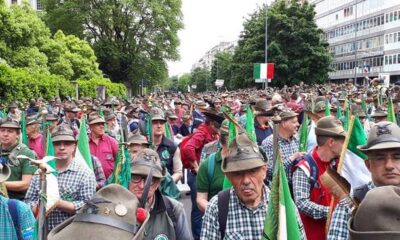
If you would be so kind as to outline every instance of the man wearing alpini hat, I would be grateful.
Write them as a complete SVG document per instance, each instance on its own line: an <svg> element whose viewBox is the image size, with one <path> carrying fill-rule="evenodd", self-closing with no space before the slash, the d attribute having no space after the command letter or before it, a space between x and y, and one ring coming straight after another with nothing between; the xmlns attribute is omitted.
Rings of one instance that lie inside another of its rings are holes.
<svg viewBox="0 0 400 240"><path fill-rule="evenodd" d="M36 158L36 154L31 150L24 144L19 142L20 137L21 129L19 122L11 118L7 118L0 122L0 157L1 163L5 163L8 164L11 170L11 175L5 183L9 196L9 198L23 200L23 199L31 181L33 175L37 168L33 165L26 159L18 159L17 156L20 155L24 155L34 159Z"/></svg>
<svg viewBox="0 0 400 240"><path fill-rule="evenodd" d="M300 213L305 229L307 235L307 239L312 240L318 240L323 239L326 235L325 231L326 219L328 215L331 198L329 191L323 186L320 180L320 176L329 168L335 168L337 161L340 156L346 135L346 133L339 120L332 116L328 116L320 119L316 124L315 130L317 145L310 153L305 155L298 163L295 163L292 181L293 181L293 194L295 203Z"/></svg>
<svg viewBox="0 0 400 240"><path fill-rule="evenodd" d="M96 180L93 172L85 165L74 158L76 147L76 139L72 129L67 125L63 124L56 127L52 134L55 156L57 157L56 162L57 179L58 183L60 199L57 203L54 210L47 216L48 230L49 231L65 220L74 215L79 208L80 208L92 197L96 190ZM40 188L40 175L35 175L33 177L25 198L26 203L30 205L33 211L36 212L38 207L41 189Z"/></svg>
<svg viewBox="0 0 400 240"><path fill-rule="evenodd" d="M399 152L400 148L400 127L393 123L385 121L383 121L372 126L367 139L367 144L357 148L367 155L366 165L371 174L372 181L353 190L352 198L357 199L357 201L362 202L367 193L372 189L383 186L395 186L400 187L400 156ZM335 209L332 216L332 220L329 228L328 237L329 240L338 239L349 239L348 221L351 216L351 210L353 206L352 202L347 198L341 200ZM384 194L382 198L386 197Z"/></svg>
<svg viewBox="0 0 400 240"><path fill-rule="evenodd" d="M143 239L172 239L170 240L179 239L192 239L192 238L182 203L161 194L159 187L162 179L166 176L167 170L161 163L159 156L153 149L143 149L131 162L131 181L129 185L129 189L145 206L146 210L150 211L150 218L146 226L145 231L146 233ZM148 195L145 197L146 180L150 175L152 178L151 184L148 190Z"/></svg>
<svg viewBox="0 0 400 240"><path fill-rule="evenodd" d="M266 176L266 161L260 152L257 144L252 142L245 133L242 132L233 140L229 147L229 153L227 157L222 160L222 170L233 186L229 189L221 192L210 200L204 215L200 239L204 240L215 239L261 239L264 226L264 220L267 213L270 191L264 183L264 179ZM298 218L299 227L302 233L302 239L305 239L304 233L300 219Z"/></svg>

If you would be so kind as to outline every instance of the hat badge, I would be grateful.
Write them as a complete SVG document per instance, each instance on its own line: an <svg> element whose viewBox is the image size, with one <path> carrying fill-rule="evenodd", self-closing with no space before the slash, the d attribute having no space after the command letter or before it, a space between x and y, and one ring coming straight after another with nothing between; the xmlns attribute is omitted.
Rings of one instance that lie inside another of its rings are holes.
<svg viewBox="0 0 400 240"><path fill-rule="evenodd" d="M125 216L127 214L128 210L125 206L121 204L118 204L116 205L114 210L117 215L121 217Z"/></svg>
<svg viewBox="0 0 400 240"><path fill-rule="evenodd" d="M387 127L391 124L387 124L383 126L376 125L377 129L377 133L376 131L377 137L378 137L385 134L390 134L390 136L392 131Z"/></svg>

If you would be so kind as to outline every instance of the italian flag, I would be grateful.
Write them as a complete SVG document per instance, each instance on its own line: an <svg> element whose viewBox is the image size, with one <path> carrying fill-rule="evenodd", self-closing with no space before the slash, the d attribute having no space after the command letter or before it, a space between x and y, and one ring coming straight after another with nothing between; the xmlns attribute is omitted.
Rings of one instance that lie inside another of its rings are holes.
<svg viewBox="0 0 400 240"><path fill-rule="evenodd" d="M297 240L301 239L301 234L297 219L297 210L290 193L289 187L284 168L280 156L279 152L276 159L274 173L271 188L270 200L268 206L268 210L264 221L263 240Z"/></svg>
<svg viewBox="0 0 400 240"><path fill-rule="evenodd" d="M267 79L267 64L265 63L256 63L255 65L254 63L253 75L254 79Z"/></svg>
<svg viewBox="0 0 400 240"><path fill-rule="evenodd" d="M365 145L367 142L367 138L362 124L357 116L351 116L346 138L344 146L345 152L339 161L338 172L341 175L350 183L353 189L366 183L370 181L371 177L370 173L366 167L364 161L368 157L356 147L360 145Z"/></svg>
<svg viewBox="0 0 400 240"><path fill-rule="evenodd" d="M86 116L83 116L83 117L80 123L79 136L77 144L77 147L75 155L75 160L81 162L83 166L86 166L89 170L93 171L93 166L90 152L89 143L89 139L87 135L87 131Z"/></svg>

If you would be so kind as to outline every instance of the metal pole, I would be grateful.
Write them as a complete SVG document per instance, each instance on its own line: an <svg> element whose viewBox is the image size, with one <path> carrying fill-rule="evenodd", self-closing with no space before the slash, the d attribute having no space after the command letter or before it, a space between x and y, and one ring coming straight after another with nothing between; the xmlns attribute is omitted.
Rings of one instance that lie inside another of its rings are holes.
<svg viewBox="0 0 400 240"><path fill-rule="evenodd" d="M276 171L275 170L276 159L279 149L278 139L279 129L279 125L281 121L281 119L277 112L276 112L274 117L272 118L273 124L273 156L274 156L272 168L272 172Z"/></svg>
<svg viewBox="0 0 400 240"><path fill-rule="evenodd" d="M268 3L266 0L266 5L265 22L265 62L267 65L268 61L267 62L268 58L268 50L267 52L268 44L268 36L267 32L268 28L267 22L268 24ZM268 88L268 80L266 77L265 82L265 89Z"/></svg>
<svg viewBox="0 0 400 240"><path fill-rule="evenodd" d="M40 172L40 181L41 187L40 192L39 203L39 207L38 226L39 224L38 230L39 240L46 240L47 238L47 231L46 210L46 197L47 193L46 191L47 187L46 176L46 167L44 166L40 166L41 171Z"/></svg>

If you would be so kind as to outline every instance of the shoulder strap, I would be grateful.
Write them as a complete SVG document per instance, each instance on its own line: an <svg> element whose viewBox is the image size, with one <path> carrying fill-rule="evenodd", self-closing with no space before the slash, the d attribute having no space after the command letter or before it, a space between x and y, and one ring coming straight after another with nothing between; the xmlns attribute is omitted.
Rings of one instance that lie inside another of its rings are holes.
<svg viewBox="0 0 400 240"><path fill-rule="evenodd" d="M310 182L311 188L313 188L318 180L318 167L315 161L311 155L312 154L307 154L306 153L305 158L309 165L310 169Z"/></svg>
<svg viewBox="0 0 400 240"><path fill-rule="evenodd" d="M18 239L22 239L21 231L20 230L19 215L17 205L17 200L13 199L8 199L8 206L9 212L11 216L13 223Z"/></svg>
<svg viewBox="0 0 400 240"><path fill-rule="evenodd" d="M214 152L215 153L211 153L208 158L208 180L210 186L213 179L214 175L215 163L216 157L216 153Z"/></svg>
<svg viewBox="0 0 400 240"><path fill-rule="evenodd" d="M369 184L364 184L366 185L363 185L359 187L354 189L353 195L355 199L357 199L360 203L363 200L369 190L368 185Z"/></svg>
<svg viewBox="0 0 400 240"><path fill-rule="evenodd" d="M225 189L227 190L220 191L218 194L218 218L219 226L221 237L221 239L224 239L226 227L228 211L230 194L230 189Z"/></svg>
<svg viewBox="0 0 400 240"><path fill-rule="evenodd" d="M167 213L169 217L173 223L174 228L176 228L177 223L177 219L175 214L174 211L173 206L170 200L166 196L162 195L163 201L165 205Z"/></svg>

